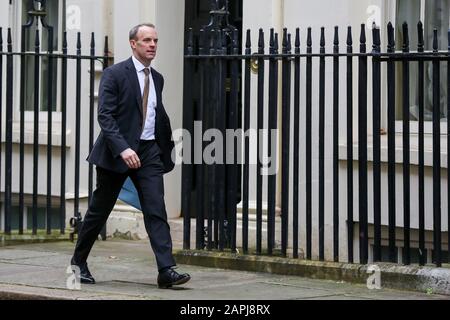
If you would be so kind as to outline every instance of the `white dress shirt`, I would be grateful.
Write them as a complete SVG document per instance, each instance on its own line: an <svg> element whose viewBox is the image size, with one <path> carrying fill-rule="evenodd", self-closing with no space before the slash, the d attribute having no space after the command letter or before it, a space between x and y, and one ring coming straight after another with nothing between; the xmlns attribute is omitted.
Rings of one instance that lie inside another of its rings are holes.
<svg viewBox="0 0 450 320"><path fill-rule="evenodd" d="M149 94L147 108L147 117L145 120L145 124L144 129L141 136L141 140L155 140L155 131L156 109L157 103L156 92L152 75L150 65L149 67L150 71L149 78L150 83L149 90ZM145 83L145 75L144 71L145 67L139 60L132 56L133 63L136 69L138 79L140 84L141 98L143 95Z"/></svg>

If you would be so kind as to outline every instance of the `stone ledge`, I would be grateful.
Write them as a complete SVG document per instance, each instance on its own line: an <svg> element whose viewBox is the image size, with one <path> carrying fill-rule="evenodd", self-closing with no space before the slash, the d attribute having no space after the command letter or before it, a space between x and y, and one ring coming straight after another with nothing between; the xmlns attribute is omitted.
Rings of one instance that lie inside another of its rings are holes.
<svg viewBox="0 0 450 320"><path fill-rule="evenodd" d="M193 251L182 250L174 253L177 263L190 265L255 272L262 272L303 277L326 280L341 281L352 283L365 284L372 273L368 273L369 265L328 262L310 261L278 257L243 255L219 252ZM450 268L421 267L417 266L404 266L387 263L378 263L381 273L381 284L382 288L414 291L437 294L450 295Z"/></svg>
<svg viewBox="0 0 450 320"><path fill-rule="evenodd" d="M71 230L66 228L66 233L62 234L58 231L53 231L49 236L45 230L38 230L37 234L35 235L32 234L31 231L24 231L24 235L19 235L18 233L14 233L10 235L7 235L3 233L0 233L0 247L16 245L24 244L41 243L55 242L62 241L70 241L70 234Z"/></svg>

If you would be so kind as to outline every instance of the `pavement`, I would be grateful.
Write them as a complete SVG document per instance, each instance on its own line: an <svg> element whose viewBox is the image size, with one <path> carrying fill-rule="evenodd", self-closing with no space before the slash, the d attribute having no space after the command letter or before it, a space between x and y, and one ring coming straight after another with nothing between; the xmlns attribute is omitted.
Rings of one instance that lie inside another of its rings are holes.
<svg viewBox="0 0 450 320"><path fill-rule="evenodd" d="M156 284L157 268L148 240L135 241L116 239L110 239L106 241L97 241L88 260L90 269L97 281L96 285L81 285L80 290L72 290L67 287L68 278L72 275L67 270L74 245L70 242L63 242L20 245L0 248L0 299L26 299L89 300L302 300L449 300L450 296L387 289L370 290L364 285L264 273L237 271L186 265L179 265L179 271L191 274L192 278L187 284L173 289L158 289ZM170 220L175 251L182 248L182 219Z"/></svg>

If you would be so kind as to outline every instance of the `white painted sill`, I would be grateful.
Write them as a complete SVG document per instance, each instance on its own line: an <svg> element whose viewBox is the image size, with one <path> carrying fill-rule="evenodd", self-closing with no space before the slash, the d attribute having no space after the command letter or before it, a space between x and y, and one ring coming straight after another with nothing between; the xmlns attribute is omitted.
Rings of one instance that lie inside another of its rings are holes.
<svg viewBox="0 0 450 320"><path fill-rule="evenodd" d="M425 134L424 139L424 165L427 167L433 167L433 151L432 147L433 143L433 138L431 134ZM410 165L419 165L419 149L418 134L410 134ZM401 134L397 134L395 138L395 162L398 164L403 164L403 138ZM447 168L448 165L447 160L447 135L441 135L441 168ZM382 164L388 162L388 135L381 135L381 146L380 155ZM348 146L346 142L340 141L339 146L339 160L347 161L347 152ZM369 135L367 143L367 159L369 162L373 162L373 137ZM358 154L359 150L358 141L353 141L353 160L358 162Z"/></svg>

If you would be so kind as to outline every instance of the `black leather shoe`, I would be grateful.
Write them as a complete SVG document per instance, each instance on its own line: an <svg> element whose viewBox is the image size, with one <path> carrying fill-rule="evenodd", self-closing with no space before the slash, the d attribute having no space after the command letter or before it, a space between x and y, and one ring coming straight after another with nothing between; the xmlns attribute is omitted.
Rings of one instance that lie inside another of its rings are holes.
<svg viewBox="0 0 450 320"><path fill-rule="evenodd" d="M186 273L184 274L180 274L176 272L173 268L169 268L163 272L160 272L157 279L158 285L159 288L164 289L170 288L174 285L179 285L183 284L187 282L191 279L190 275Z"/></svg>
<svg viewBox="0 0 450 320"><path fill-rule="evenodd" d="M83 284L94 284L96 283L88 268L88 267L87 263L82 264L78 264L74 263L73 258L71 261L71 265L73 265L79 267L80 271L80 282Z"/></svg>

